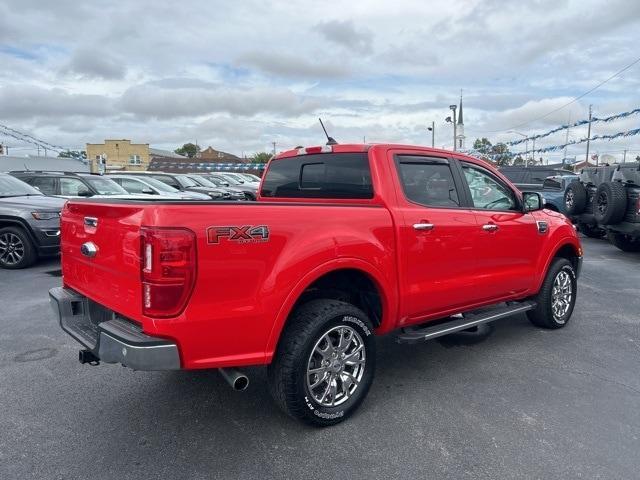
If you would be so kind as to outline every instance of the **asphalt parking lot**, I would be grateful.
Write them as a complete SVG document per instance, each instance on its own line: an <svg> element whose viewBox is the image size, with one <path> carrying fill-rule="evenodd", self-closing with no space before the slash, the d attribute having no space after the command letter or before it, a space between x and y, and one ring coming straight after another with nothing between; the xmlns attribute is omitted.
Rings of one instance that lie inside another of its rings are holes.
<svg viewBox="0 0 640 480"><path fill-rule="evenodd" d="M134 372L116 365L84 366L77 362L78 345L53 322L46 291L60 283L58 262L48 261L28 270L0 272L0 479L150 478L179 479L355 478L638 478L640 470L640 254L623 253L602 240L583 239L586 254L578 301L571 323L560 332L535 329L524 316L498 322L485 340L472 345L446 339L410 346L396 344L391 336L380 339L377 377L365 403L352 419L338 426L321 430L305 427L283 415L270 400L263 368L248 369L252 382L247 392L233 392L216 372Z"/></svg>

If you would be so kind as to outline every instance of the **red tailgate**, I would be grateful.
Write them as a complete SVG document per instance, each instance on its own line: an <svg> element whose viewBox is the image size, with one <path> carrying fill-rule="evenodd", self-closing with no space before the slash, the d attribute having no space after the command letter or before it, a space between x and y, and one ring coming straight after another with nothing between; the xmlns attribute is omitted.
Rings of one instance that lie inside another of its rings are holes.
<svg viewBox="0 0 640 480"><path fill-rule="evenodd" d="M64 284L97 302L127 317L135 319L141 316L140 248L140 229L143 210L142 205L124 205L75 202L71 201L67 203L63 211L61 222L61 239L62 267ZM91 253L95 247L95 256Z"/></svg>

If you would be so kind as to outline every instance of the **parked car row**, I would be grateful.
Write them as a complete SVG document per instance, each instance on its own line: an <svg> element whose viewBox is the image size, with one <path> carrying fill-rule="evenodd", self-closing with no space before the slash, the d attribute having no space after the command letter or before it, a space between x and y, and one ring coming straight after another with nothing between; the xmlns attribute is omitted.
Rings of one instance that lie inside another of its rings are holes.
<svg viewBox="0 0 640 480"><path fill-rule="evenodd" d="M101 175L88 173L43 171L14 171L0 174L0 268L16 269L28 267L41 257L59 254L60 233L59 224L60 212L67 198L92 197L128 198L154 195L163 200L211 200L244 201L256 199L260 178L255 175L232 173L190 174L178 174L159 172L117 172Z"/></svg>

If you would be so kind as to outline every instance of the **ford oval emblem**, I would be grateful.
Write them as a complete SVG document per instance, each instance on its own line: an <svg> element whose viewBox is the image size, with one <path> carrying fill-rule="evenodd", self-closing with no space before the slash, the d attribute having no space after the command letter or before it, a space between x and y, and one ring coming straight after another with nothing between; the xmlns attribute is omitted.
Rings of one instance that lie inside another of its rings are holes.
<svg viewBox="0 0 640 480"><path fill-rule="evenodd" d="M98 249L96 245L92 242L87 242L83 244L82 245L80 249L81 253L85 256L91 258L95 257L98 251Z"/></svg>

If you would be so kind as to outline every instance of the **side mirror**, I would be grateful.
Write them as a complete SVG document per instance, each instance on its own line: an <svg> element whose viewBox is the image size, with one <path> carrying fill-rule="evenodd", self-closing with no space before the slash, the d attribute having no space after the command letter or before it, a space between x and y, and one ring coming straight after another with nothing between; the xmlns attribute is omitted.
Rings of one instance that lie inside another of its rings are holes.
<svg viewBox="0 0 640 480"><path fill-rule="evenodd" d="M544 199L539 193L535 192L523 192L524 212L530 212L544 209Z"/></svg>
<svg viewBox="0 0 640 480"><path fill-rule="evenodd" d="M141 191L141 193L146 194L155 194L154 190L148 187L144 187Z"/></svg>
<svg viewBox="0 0 640 480"><path fill-rule="evenodd" d="M93 196L92 192L88 190L80 190L77 195L80 197L89 197Z"/></svg>

